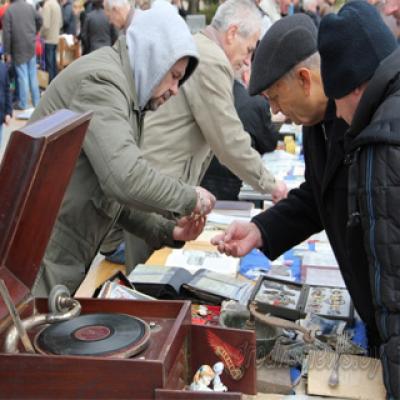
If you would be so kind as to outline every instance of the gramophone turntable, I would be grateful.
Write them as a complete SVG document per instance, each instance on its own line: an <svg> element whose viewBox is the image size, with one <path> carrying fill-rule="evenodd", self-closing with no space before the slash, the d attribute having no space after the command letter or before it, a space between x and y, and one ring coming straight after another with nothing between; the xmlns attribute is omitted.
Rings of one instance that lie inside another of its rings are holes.
<svg viewBox="0 0 400 400"><path fill-rule="evenodd" d="M191 307L188 301L145 301L90 299L73 299L61 288L55 288L55 294L49 299L34 299L30 292L36 276L66 187L73 170L91 114L80 115L66 110L62 110L11 135L0 169L0 258L0 276L9 292L12 303L20 317L22 330L17 329L4 300L0 297L0 398L81 399L240 399L241 393L256 394L255 349L255 336L253 332L205 326L191 325ZM219 361L224 362L225 368L222 379L231 392L185 392L195 371L203 364L213 364ZM25 346L23 331L25 331L32 348Z"/></svg>
<svg viewBox="0 0 400 400"><path fill-rule="evenodd" d="M35 347L37 351L43 354L95 356L100 356L122 358L129 358L139 353L145 349L149 343L150 335L150 329L147 323L135 317L127 315L111 313L95 313L97 314L84 315L65 322L50 326L41 331L35 338Z"/></svg>
<svg viewBox="0 0 400 400"><path fill-rule="evenodd" d="M148 346L150 339L150 325L138 318L127 314L107 313L99 313L80 315L81 307L79 300L71 298L69 291L65 286L57 285L50 294L48 302L50 313L46 314L36 314L22 322L16 321L7 332L4 349L6 353L14 354L18 352L18 340L20 336L26 351L50 355L98 356L116 358L129 358L140 353ZM30 340L26 330L27 326L31 330L41 327L34 337L34 342L26 347L25 342ZM7 289L0 287L0 292L6 304L12 308L11 302L7 297ZM16 310L11 310L9 314L17 314ZM4 281L0 281L0 285L4 285Z"/></svg>

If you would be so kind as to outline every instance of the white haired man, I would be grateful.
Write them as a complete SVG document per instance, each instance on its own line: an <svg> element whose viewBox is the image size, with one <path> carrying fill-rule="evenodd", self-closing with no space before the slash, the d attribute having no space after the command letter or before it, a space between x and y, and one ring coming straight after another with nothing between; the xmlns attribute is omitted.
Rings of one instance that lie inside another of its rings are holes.
<svg viewBox="0 0 400 400"><path fill-rule="evenodd" d="M112 24L124 34L125 34L132 20L135 10L135 0L104 0L104 10L111 24Z"/></svg>
<svg viewBox="0 0 400 400"><path fill-rule="evenodd" d="M275 202L286 196L286 185L282 182L277 182L271 173L264 167L260 154L252 148L249 134L245 132L235 108L233 94L234 71L249 63L260 34L262 16L253 0L228 0L219 6L210 25L194 36L200 56L199 66L189 81L185 82L179 94L166 104L156 113L149 113L145 119L145 131L141 148L143 155L152 165L161 169L168 175L181 179L189 184L196 185L200 182L212 159L213 155L237 176L260 192L271 194ZM126 264L131 267L144 260L148 254L137 255L147 247L142 243L138 243L131 237L127 240L126 251Z"/></svg>

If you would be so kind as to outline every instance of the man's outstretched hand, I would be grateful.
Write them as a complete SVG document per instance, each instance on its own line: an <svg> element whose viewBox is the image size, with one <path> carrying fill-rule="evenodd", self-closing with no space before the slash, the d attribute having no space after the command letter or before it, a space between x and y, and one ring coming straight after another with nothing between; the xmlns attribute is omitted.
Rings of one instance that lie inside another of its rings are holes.
<svg viewBox="0 0 400 400"><path fill-rule="evenodd" d="M288 191L288 189L286 183L283 181L277 181L276 184L275 188L271 194L272 196L272 200L274 204L283 199L287 197Z"/></svg>
<svg viewBox="0 0 400 400"><path fill-rule="evenodd" d="M211 243L216 246L220 252L237 257L241 257L249 253L253 249L262 247L263 243L262 240L261 233L257 226L253 223L235 221L228 226L224 233L217 235L211 239Z"/></svg>

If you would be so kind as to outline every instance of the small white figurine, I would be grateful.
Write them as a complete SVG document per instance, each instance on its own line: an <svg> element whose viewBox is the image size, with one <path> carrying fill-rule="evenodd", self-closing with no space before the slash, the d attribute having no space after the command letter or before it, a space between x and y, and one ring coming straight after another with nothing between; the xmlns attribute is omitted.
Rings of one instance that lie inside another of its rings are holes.
<svg viewBox="0 0 400 400"><path fill-rule="evenodd" d="M222 373L224 369L224 365L222 362L218 362L214 364L213 369L215 376L213 380L213 390L219 392L225 392L229 389L221 382L220 376Z"/></svg>
<svg viewBox="0 0 400 400"><path fill-rule="evenodd" d="M190 390L197 391L212 391L212 390L209 386L211 382L215 376L215 374L212 368L208 365L202 365L197 371L190 386Z"/></svg>

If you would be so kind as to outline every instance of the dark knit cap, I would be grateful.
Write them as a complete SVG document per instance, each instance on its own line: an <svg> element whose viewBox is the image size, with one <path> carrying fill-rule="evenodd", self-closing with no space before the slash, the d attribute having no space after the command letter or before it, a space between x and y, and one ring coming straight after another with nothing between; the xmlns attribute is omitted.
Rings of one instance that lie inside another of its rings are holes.
<svg viewBox="0 0 400 400"><path fill-rule="evenodd" d="M317 29L311 18L305 14L296 14L282 18L274 23L261 40L257 48L252 65L252 69L249 90L250 95L256 95L267 89L288 72L296 65L317 51Z"/></svg>
<svg viewBox="0 0 400 400"><path fill-rule="evenodd" d="M339 99L345 96L370 79L381 62L397 48L396 40L376 9L365 1L356 0L348 3L342 7L337 15L329 14L322 19L319 30L318 39L318 47L321 57L321 72L325 93L330 98Z"/></svg>

